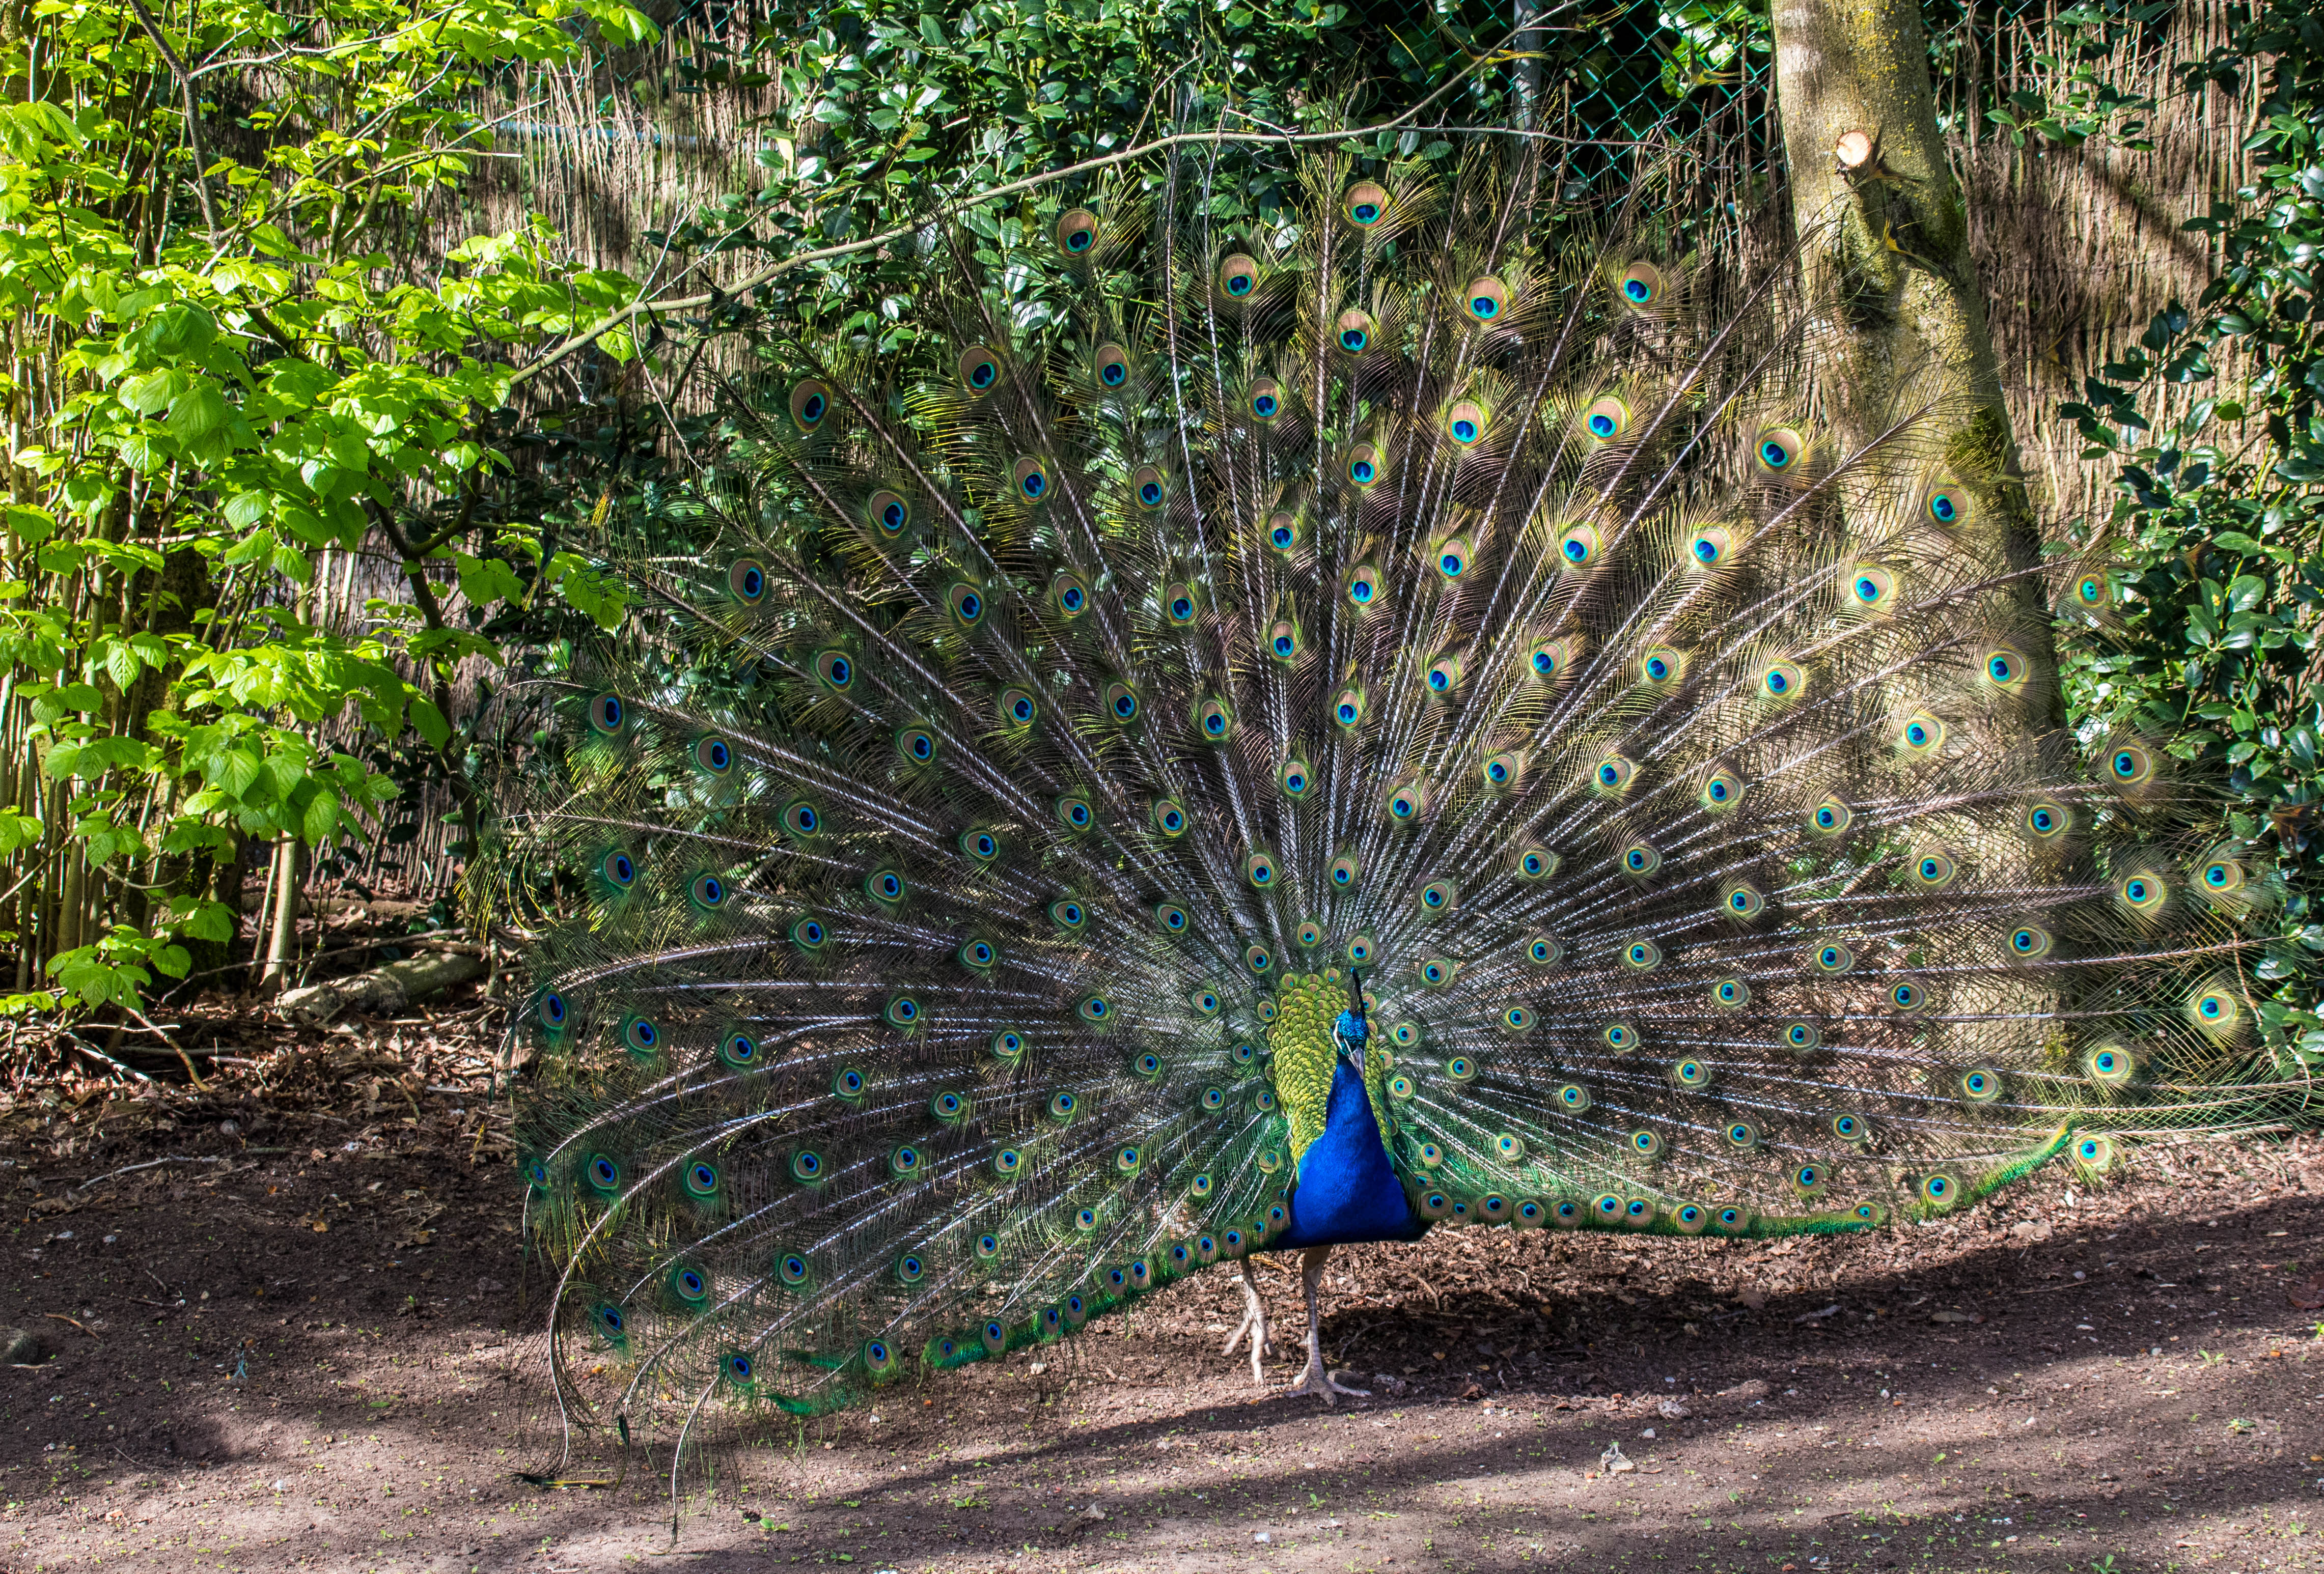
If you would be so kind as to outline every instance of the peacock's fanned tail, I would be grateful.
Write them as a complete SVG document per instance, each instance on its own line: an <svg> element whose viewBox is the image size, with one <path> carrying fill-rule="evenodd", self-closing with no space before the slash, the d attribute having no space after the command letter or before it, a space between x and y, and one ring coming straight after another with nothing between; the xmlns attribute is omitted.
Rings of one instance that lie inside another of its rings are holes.
<svg viewBox="0 0 2324 1574"><path fill-rule="evenodd" d="M1330 1078L1328 1025L1356 971L1370 998L1370 1094L1417 1218L1451 1223L1768 1236L1945 1213L2056 1158L2103 1171L2126 1132L2262 1119L2275 1107L2238 958L2274 892L2151 737L2078 741L2060 728L2050 618L2004 548L2003 507L1969 412L1931 402L1852 423L1883 435L1851 452L1821 433L1818 316L1617 244L1540 252L1504 152L1469 149L1452 175L1318 156L1278 226L1221 228L1197 160L1130 187L927 227L912 342L887 352L877 311L770 341L721 479L699 492L716 550L632 563L638 615L544 683L554 746L507 783L506 867L558 873L523 1024L544 1045L522 1131L563 1403L622 1416L826 1411L903 1375L1063 1338L1139 1293L1277 1236ZM2113 592L2092 568L2067 599L2101 612Z"/></svg>

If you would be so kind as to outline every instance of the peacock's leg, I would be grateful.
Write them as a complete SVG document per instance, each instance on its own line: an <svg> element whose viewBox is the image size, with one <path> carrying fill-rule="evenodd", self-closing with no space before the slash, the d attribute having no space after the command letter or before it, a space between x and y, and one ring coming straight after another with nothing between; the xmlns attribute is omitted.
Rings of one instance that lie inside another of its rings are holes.
<svg viewBox="0 0 2324 1574"><path fill-rule="evenodd" d="M1241 1286L1246 1299L1246 1315L1225 1342L1222 1354L1230 1356L1248 1331L1250 1341L1250 1351L1254 1384L1265 1384L1261 1364L1262 1355L1272 1353L1272 1344L1268 1332L1263 1302L1252 1273L1250 1259L1247 1257L1240 1262Z"/></svg>
<svg viewBox="0 0 2324 1574"><path fill-rule="evenodd" d="M1370 1391L1345 1386L1332 1379L1325 1368L1320 1340L1320 1285L1331 1247L1323 1246L1309 1247L1303 1255L1302 1275L1307 1312L1306 1365L1301 1377L1289 1392L1316 1394L1329 1404L1336 1404L1334 1395L1342 1394L1368 1397Z"/></svg>

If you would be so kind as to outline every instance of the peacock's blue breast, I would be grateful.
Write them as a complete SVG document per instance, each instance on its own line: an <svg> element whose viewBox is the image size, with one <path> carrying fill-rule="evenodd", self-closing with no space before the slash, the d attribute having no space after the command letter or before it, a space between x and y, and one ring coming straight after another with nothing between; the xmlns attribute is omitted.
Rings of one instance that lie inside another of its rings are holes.
<svg viewBox="0 0 2324 1574"><path fill-rule="evenodd" d="M1428 1223L1416 1216L1388 1158L1361 1077L1342 1060L1333 1074L1323 1133L1299 1157L1297 1180L1290 1203L1291 1220L1285 1232L1268 1242L1269 1249L1417 1238Z"/></svg>

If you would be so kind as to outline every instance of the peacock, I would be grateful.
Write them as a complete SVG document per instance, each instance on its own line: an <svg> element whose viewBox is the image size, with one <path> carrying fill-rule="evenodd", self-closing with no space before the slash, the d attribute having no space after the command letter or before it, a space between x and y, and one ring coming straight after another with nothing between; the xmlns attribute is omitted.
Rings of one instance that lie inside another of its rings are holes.
<svg viewBox="0 0 2324 1574"><path fill-rule="evenodd" d="M2225 800L2181 771L2165 732L2066 727L2056 641L2103 638L2122 578L2096 557L2028 566L2006 548L2011 479L1978 410L1910 400L1840 442L1832 309L1705 250L1683 254L1638 203L1582 227L1545 222L1539 172L1503 144L1459 143L1436 158L1337 147L1301 156L1279 208L1223 218L1213 151L933 219L905 243L909 311L816 299L774 316L729 387L722 459L677 502L688 546L623 557L633 611L616 634L557 650L522 697L534 731L509 757L496 839L502 877L542 903L519 1016L540 1056L519 1128L553 1377L566 1415L703 1437L722 1416L817 1415L906 1381L1060 1341L1180 1278L1240 1264L1253 1382L1270 1340L1253 1256L1303 1254L1306 1394L1336 1399L1319 1336L1318 1284L1331 1248L1459 1227L1747 1238L1844 1232L1951 1214L2049 1164L2103 1174L2139 1133L2265 1119L2278 1105L2247 965L2282 890Z"/></svg>

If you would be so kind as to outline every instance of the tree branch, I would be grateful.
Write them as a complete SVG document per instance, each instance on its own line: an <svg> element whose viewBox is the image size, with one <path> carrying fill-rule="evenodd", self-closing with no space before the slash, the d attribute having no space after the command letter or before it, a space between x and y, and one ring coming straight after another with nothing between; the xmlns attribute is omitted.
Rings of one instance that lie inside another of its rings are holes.
<svg viewBox="0 0 2324 1574"><path fill-rule="evenodd" d="M149 39L179 80L189 147L194 160L193 183L207 230L214 236L220 228L207 181L208 158L201 139L197 101L191 74L165 37L143 0L128 0L131 8Z"/></svg>

